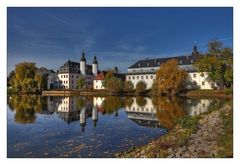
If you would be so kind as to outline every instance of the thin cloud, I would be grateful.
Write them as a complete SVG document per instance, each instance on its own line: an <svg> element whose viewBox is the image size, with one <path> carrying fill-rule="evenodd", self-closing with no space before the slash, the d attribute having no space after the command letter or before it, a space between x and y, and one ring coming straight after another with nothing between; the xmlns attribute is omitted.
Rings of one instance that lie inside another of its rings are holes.
<svg viewBox="0 0 240 165"><path fill-rule="evenodd" d="M44 13L55 20L63 24L67 25L71 25L71 23L70 23L66 20L57 16L46 11L43 11L43 13Z"/></svg>

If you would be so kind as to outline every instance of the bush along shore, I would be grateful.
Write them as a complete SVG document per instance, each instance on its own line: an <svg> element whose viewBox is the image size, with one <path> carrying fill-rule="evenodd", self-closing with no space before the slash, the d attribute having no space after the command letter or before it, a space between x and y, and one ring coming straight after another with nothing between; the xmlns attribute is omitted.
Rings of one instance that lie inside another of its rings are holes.
<svg viewBox="0 0 240 165"><path fill-rule="evenodd" d="M218 105L212 108L206 113L198 115L193 117L189 116L184 117L178 120L176 126L165 135L159 138L152 141L148 144L142 146L134 147L127 151L115 154L114 156L119 158L157 158L155 157L164 158L196 158L219 157L233 157L233 120L232 101L228 102L223 105Z"/></svg>

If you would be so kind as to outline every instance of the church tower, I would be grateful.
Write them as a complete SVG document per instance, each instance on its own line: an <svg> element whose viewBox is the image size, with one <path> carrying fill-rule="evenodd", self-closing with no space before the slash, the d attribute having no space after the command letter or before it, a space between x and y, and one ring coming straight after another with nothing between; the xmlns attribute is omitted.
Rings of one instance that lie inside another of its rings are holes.
<svg viewBox="0 0 240 165"><path fill-rule="evenodd" d="M83 50L82 56L80 62L80 70L81 72L85 77L86 73L86 60L84 51Z"/></svg>
<svg viewBox="0 0 240 165"><path fill-rule="evenodd" d="M98 70L98 64L96 56L94 56L94 59L92 65L92 71L93 75L97 76Z"/></svg>
<svg viewBox="0 0 240 165"><path fill-rule="evenodd" d="M197 49L196 42L194 44L192 55L199 55L199 53Z"/></svg>

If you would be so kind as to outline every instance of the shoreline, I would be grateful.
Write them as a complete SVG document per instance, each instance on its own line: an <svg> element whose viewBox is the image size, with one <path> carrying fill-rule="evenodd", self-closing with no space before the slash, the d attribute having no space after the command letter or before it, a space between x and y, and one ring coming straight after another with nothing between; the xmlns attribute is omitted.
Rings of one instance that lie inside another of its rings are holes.
<svg viewBox="0 0 240 165"><path fill-rule="evenodd" d="M135 146L128 150L115 154L114 157L119 158L206 158L208 157L213 158L217 157L219 158L226 157L233 158L233 137L232 133L233 129L231 124L232 122L232 105L224 104L224 106L201 115L196 116L179 123L171 130L167 134L160 137L152 141L147 144L140 146ZM225 125L226 122L230 123L229 125Z"/></svg>
<svg viewBox="0 0 240 165"><path fill-rule="evenodd" d="M40 93L31 93L21 92L17 93L7 92L7 94L26 95L32 94L36 95L49 96L134 96L141 96L150 97L154 97L157 95L152 95L148 92L143 93L139 94L131 92L132 93L121 92L115 93L104 90L99 91L89 90L45 90ZM227 99L231 99L233 98L233 94L227 94L222 90L211 90L213 91L207 90L195 90L185 93L181 93L176 96L182 97L193 98L199 98L197 97L204 98L212 98ZM173 96L169 96L165 95L168 97L172 97Z"/></svg>

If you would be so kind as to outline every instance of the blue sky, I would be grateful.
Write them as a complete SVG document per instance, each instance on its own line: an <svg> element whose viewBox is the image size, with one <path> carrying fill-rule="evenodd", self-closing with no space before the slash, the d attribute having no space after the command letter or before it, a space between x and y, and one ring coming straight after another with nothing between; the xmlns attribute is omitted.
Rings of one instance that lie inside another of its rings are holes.
<svg viewBox="0 0 240 165"><path fill-rule="evenodd" d="M15 64L25 61L36 62L38 67L42 66L51 69L57 70L59 66L69 59L73 61L80 61L82 50L84 50L87 58L87 63L91 64L95 54L98 59L100 69L104 69L111 68L115 66L119 67L122 72L126 72L128 67L139 59L154 58L183 55L191 53L194 41L197 41L198 48L200 52L206 52L206 46L208 41L215 38L222 40L225 47L232 47L233 31L233 17L232 8L8 8L8 20L7 24L8 36L8 73L14 69Z"/></svg>

